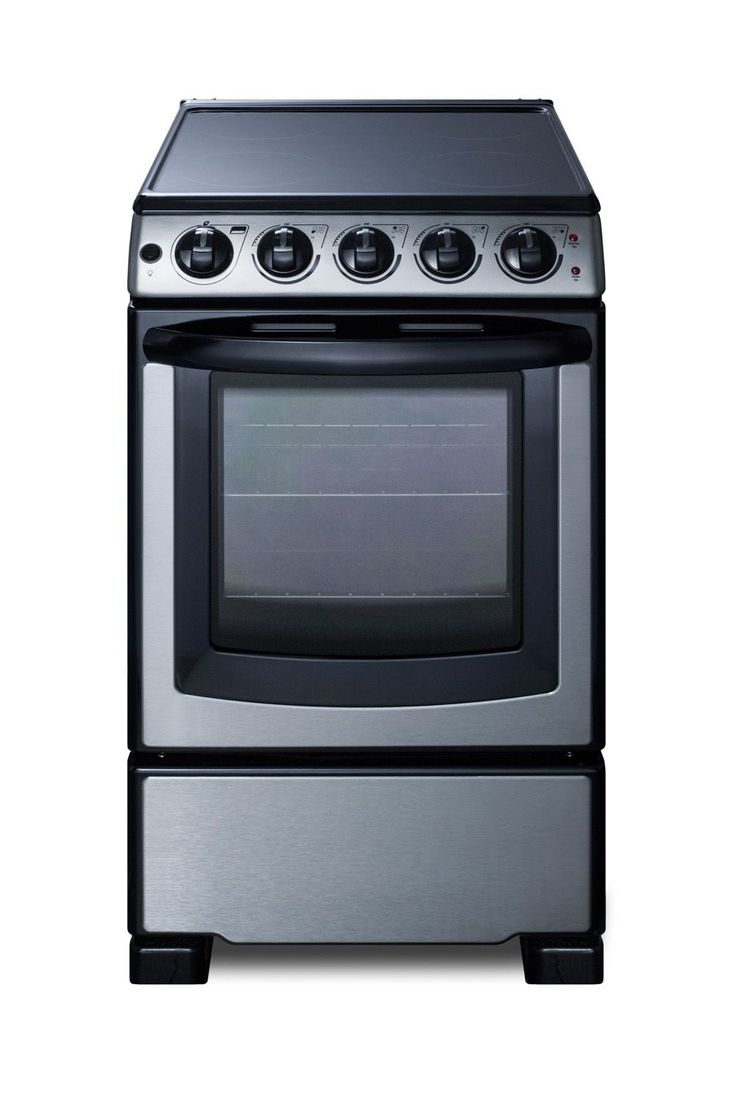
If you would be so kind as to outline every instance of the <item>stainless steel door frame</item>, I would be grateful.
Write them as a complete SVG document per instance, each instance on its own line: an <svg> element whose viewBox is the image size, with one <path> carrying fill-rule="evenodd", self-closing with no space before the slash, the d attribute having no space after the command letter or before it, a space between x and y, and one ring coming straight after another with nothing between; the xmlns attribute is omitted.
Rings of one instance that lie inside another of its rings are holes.
<svg viewBox="0 0 736 1104"><path fill-rule="evenodd" d="M201 697L179 692L174 682L174 367L149 362L142 368L142 603L141 650L142 746L146 748L358 747L415 746L586 746L592 742L591 565L591 365L583 362L559 367L559 586L560 682L551 693L485 702L447 705L368 708L286 706Z"/></svg>

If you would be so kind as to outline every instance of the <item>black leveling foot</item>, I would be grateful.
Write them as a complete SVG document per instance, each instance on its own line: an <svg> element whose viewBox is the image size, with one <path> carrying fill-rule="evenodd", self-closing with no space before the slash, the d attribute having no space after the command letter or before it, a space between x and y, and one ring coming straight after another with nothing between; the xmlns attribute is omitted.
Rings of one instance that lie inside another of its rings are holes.
<svg viewBox="0 0 736 1104"><path fill-rule="evenodd" d="M130 944L130 981L135 984L205 984L208 978L213 936L177 935L133 935Z"/></svg>
<svg viewBox="0 0 736 1104"><path fill-rule="evenodd" d="M534 984L600 984L603 980L603 944L600 936L579 939L562 937L557 939L553 936L521 937L521 950L526 983Z"/></svg>

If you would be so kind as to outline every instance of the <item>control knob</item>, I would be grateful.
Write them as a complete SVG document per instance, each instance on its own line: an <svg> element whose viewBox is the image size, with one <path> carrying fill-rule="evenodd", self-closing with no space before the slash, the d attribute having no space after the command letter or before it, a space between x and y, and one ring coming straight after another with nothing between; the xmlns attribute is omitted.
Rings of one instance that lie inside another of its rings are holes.
<svg viewBox="0 0 736 1104"><path fill-rule="evenodd" d="M351 275L361 278L374 278L382 275L390 269L394 259L394 247L388 235L382 231L372 227L360 227L345 234L340 243L338 251L340 262Z"/></svg>
<svg viewBox="0 0 736 1104"><path fill-rule="evenodd" d="M313 248L309 237L300 229L289 226L280 226L267 231L260 240L257 251L258 261L264 270L274 276L285 278L294 277L304 272L310 265L313 255Z"/></svg>
<svg viewBox="0 0 736 1104"><path fill-rule="evenodd" d="M531 227L522 227L507 234L501 245L501 258L504 264L512 274L523 279L538 279L550 274L554 268L557 260L557 251L554 243L550 237L540 229Z"/></svg>
<svg viewBox="0 0 736 1104"><path fill-rule="evenodd" d="M178 266L188 275L202 279L219 275L229 266L233 258L233 248L227 234L208 225L200 225L182 235L177 242L175 250L175 259Z"/></svg>
<svg viewBox="0 0 736 1104"><path fill-rule="evenodd" d="M475 260L475 248L470 238L465 232L453 227L444 227L426 234L420 245L420 257L423 265L432 276L449 279L457 278L468 273L472 267Z"/></svg>

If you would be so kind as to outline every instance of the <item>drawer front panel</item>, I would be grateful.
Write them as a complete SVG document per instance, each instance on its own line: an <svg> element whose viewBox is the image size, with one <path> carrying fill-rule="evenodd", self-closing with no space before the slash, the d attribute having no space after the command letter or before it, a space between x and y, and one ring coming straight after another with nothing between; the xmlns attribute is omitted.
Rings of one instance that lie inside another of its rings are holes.
<svg viewBox="0 0 736 1104"><path fill-rule="evenodd" d="M520 932L583 932L591 927L594 781L588 774L444 774L278 775L231 773L140 774L136 784L138 834L137 923L143 932L212 932L234 942L500 942Z"/></svg>

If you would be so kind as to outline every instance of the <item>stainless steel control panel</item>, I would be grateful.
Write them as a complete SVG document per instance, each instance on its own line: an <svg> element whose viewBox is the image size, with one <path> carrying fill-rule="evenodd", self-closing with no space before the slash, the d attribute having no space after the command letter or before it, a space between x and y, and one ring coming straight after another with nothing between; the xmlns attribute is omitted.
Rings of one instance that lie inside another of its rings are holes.
<svg viewBox="0 0 736 1104"><path fill-rule="evenodd" d="M223 213L198 218L188 214L135 215L133 221L129 267L129 292L136 297L250 298L256 296L436 296L441 295L506 298L529 297L595 297L605 290L600 225L598 216L518 217L511 215L359 215L298 215Z"/></svg>

